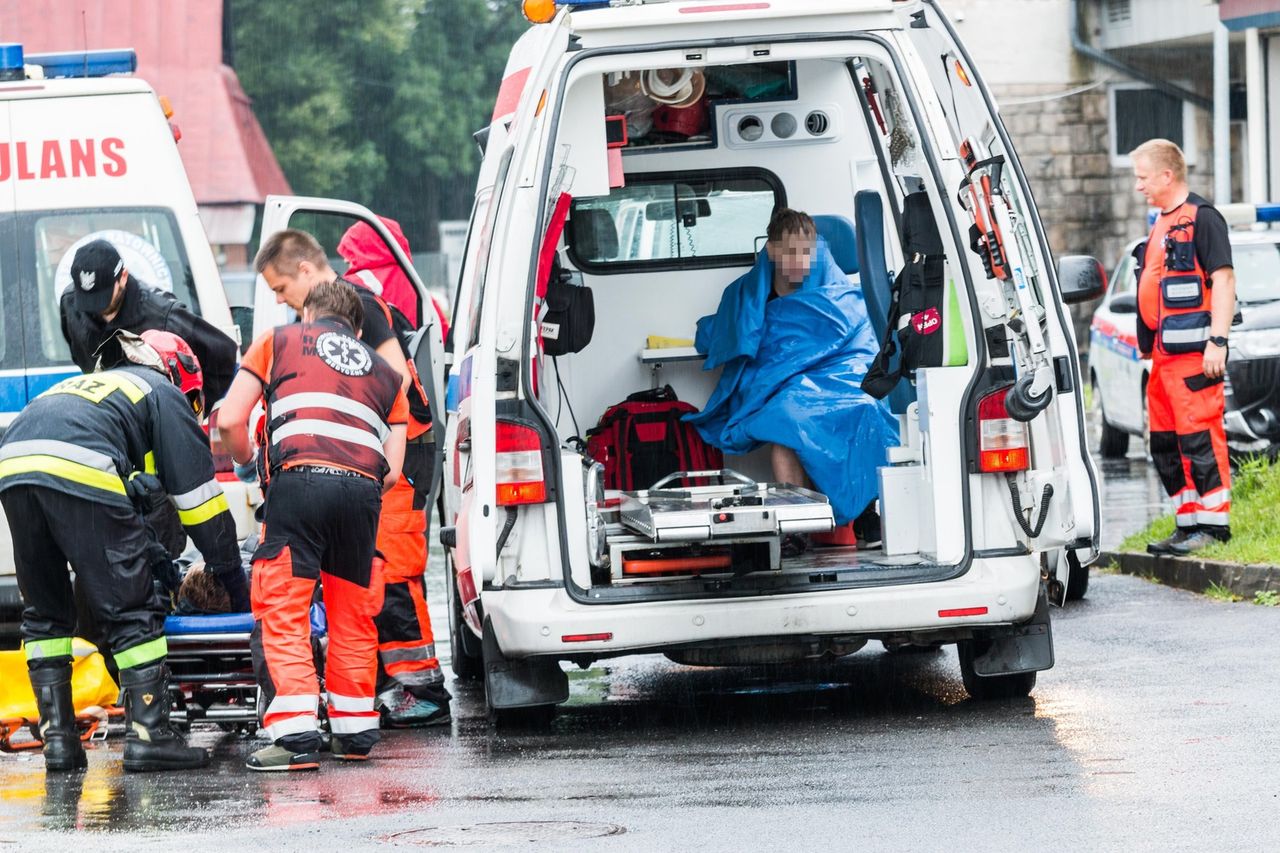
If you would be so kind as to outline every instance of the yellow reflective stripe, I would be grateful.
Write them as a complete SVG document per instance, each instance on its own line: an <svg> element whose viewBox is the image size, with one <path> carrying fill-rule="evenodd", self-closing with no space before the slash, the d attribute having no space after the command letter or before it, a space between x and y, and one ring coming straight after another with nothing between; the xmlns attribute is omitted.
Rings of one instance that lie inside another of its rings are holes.
<svg viewBox="0 0 1280 853"><path fill-rule="evenodd" d="M167 653L167 640L162 636L114 654L114 659L119 669L125 669L144 665L165 657Z"/></svg>
<svg viewBox="0 0 1280 853"><path fill-rule="evenodd" d="M58 383L40 395L40 397L57 394L71 394L99 404L112 392L119 391L135 404L141 401L151 390L149 386L144 386L126 374L115 372L106 372L79 376L75 376Z"/></svg>
<svg viewBox="0 0 1280 853"><path fill-rule="evenodd" d="M73 641L71 637L37 640L28 640L24 642L26 658L28 661L65 656L68 657L72 656Z"/></svg>
<svg viewBox="0 0 1280 853"><path fill-rule="evenodd" d="M154 452L149 451L144 454L144 473L151 474L156 474L157 470L155 456Z"/></svg>
<svg viewBox="0 0 1280 853"><path fill-rule="evenodd" d="M122 495L126 494L124 482L117 475L109 473L75 462L49 455L30 455L6 459L0 462L0 478L31 473L43 473L83 485Z"/></svg>
<svg viewBox="0 0 1280 853"><path fill-rule="evenodd" d="M178 516L181 523L185 526L194 526L205 522L223 512L229 511L229 507L226 499L225 494L219 494L195 508L188 510L178 510Z"/></svg>

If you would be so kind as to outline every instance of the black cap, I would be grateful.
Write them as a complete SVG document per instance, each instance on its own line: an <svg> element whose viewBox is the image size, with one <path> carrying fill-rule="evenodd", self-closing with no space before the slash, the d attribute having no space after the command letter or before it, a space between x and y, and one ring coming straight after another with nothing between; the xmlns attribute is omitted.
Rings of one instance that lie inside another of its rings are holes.
<svg viewBox="0 0 1280 853"><path fill-rule="evenodd" d="M89 242L77 250L71 268L71 274L75 307L83 313L101 314L107 310L113 298L115 282L124 270L123 262L118 252L110 242L100 239Z"/></svg>

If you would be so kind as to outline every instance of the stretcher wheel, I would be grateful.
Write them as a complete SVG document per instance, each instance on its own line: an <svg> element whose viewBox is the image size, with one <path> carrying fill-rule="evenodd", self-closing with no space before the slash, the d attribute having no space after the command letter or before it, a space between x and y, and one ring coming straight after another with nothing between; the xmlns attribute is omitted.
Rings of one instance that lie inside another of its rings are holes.
<svg viewBox="0 0 1280 853"><path fill-rule="evenodd" d="M1048 387L1038 396L1031 396L1031 387L1034 381L1034 374L1026 374L1018 379L1009 389L1006 395L1006 409L1010 417L1021 422L1029 422L1041 411L1047 407L1052 398L1052 386Z"/></svg>

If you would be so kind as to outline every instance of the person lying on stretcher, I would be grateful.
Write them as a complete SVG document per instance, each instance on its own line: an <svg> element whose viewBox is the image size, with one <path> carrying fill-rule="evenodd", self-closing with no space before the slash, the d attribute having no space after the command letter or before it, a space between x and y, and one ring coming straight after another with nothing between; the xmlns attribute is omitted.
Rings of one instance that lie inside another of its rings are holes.
<svg viewBox="0 0 1280 853"><path fill-rule="evenodd" d="M723 366L722 376L703 412L688 417L708 443L738 456L768 444L776 481L817 488L830 499L838 526L857 519L865 545L873 546L879 538L879 520L874 510L878 487L876 468L885 462L887 448L897 443L897 425L887 407L861 390L860 383L878 348L861 292L836 265L811 216L785 207L775 212L768 227L768 239L753 268L726 288L716 313L699 320L695 347L707 356L704 369ZM802 551L805 541L796 538L786 542L789 554Z"/></svg>

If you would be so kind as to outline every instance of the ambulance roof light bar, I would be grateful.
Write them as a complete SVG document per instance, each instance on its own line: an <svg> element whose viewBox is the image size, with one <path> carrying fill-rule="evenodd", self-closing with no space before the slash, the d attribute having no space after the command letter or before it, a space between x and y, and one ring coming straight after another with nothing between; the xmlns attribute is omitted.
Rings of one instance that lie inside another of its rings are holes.
<svg viewBox="0 0 1280 853"><path fill-rule="evenodd" d="M621 3L616 0L522 0L522 11L527 20L535 24L546 23L552 21L559 7L567 7L571 9L582 10L594 8L606 8L613 5L640 5L643 0L625 0Z"/></svg>
<svg viewBox="0 0 1280 853"><path fill-rule="evenodd" d="M22 44L0 44L0 80L24 79L23 65L41 67L45 79L66 78L100 77L112 74L126 74L135 72L137 68L137 56L133 49L116 49L30 54L23 55Z"/></svg>
<svg viewBox="0 0 1280 853"><path fill-rule="evenodd" d="M1216 206L1230 227L1258 224L1269 224L1280 223L1280 203L1253 204L1245 203L1235 203ZM1148 211L1147 222L1148 228L1153 227L1159 214L1159 209L1153 208Z"/></svg>

